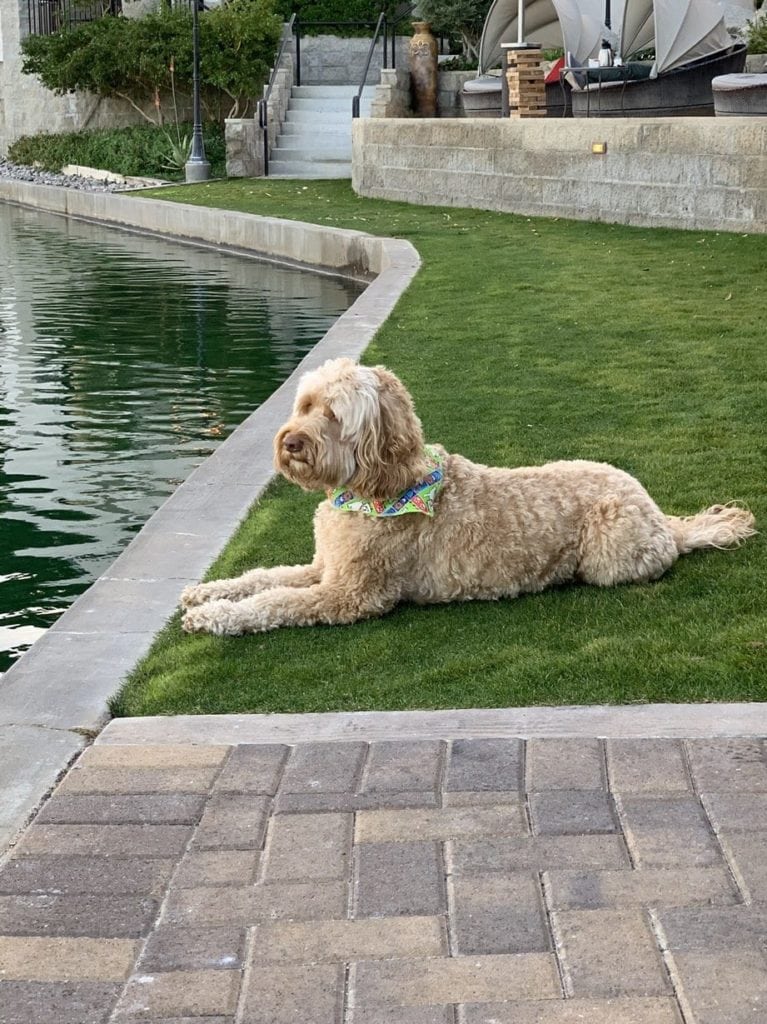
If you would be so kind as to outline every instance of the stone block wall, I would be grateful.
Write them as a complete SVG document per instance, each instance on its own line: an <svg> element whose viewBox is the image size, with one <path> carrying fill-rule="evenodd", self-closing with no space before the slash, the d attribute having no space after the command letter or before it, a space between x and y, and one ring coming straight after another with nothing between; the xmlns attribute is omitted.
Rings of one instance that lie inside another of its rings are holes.
<svg viewBox="0 0 767 1024"><path fill-rule="evenodd" d="M343 38L332 36L301 36L300 44L301 85L359 85L371 42L371 38ZM374 50L367 80L368 84L378 83L383 65L383 47L380 39ZM397 37L395 55L397 67L407 67L408 37Z"/></svg>
<svg viewBox="0 0 767 1024"><path fill-rule="evenodd" d="M362 119L353 128L353 187L359 195L423 204L469 207L519 213L639 225L767 233L767 118L671 118L667 119L545 119L526 121L503 119ZM592 154L593 142L607 142L605 155Z"/></svg>

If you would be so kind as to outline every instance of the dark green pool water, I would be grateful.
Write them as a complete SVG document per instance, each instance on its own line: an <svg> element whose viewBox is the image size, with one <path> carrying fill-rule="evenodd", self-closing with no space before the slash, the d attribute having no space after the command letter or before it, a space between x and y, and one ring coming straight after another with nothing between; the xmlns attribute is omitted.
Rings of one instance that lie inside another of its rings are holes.
<svg viewBox="0 0 767 1024"><path fill-rule="evenodd" d="M238 257L66 221L0 204L0 673L107 567L169 493L284 379L360 291L352 283Z"/></svg>

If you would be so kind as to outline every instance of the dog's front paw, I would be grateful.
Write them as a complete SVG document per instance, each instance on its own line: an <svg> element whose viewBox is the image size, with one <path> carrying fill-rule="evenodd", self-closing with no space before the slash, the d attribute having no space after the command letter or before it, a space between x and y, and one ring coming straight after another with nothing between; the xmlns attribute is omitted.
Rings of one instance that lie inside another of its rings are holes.
<svg viewBox="0 0 767 1024"><path fill-rule="evenodd" d="M220 581L213 581L208 583L203 583L186 587L182 592L180 598L180 605L184 610L201 605L204 603L223 598L228 596L223 587Z"/></svg>
<svg viewBox="0 0 767 1024"><path fill-rule="evenodd" d="M237 635L243 631L235 602L224 600L208 601L187 611L182 620L182 628L189 633L198 633L203 632L218 635Z"/></svg>

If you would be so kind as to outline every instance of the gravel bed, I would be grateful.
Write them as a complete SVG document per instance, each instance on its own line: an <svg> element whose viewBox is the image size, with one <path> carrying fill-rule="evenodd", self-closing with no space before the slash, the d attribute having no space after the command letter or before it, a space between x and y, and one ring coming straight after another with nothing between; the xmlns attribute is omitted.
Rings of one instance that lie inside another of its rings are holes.
<svg viewBox="0 0 767 1024"><path fill-rule="evenodd" d="M84 191L101 192L112 192L128 190L137 186L124 183L112 182L59 173L25 165L18 165L0 158L0 178L31 182L38 184L60 186Z"/></svg>

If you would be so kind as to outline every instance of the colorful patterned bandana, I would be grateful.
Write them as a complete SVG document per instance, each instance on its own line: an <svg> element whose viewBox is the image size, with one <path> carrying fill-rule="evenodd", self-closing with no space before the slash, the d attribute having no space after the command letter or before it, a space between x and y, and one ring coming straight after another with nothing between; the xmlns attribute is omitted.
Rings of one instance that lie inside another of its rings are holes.
<svg viewBox="0 0 767 1024"><path fill-rule="evenodd" d="M358 512L371 517L389 518L410 513L420 513L433 518L435 501L444 483L444 459L435 446L426 445L424 451L430 465L430 470L427 475L397 497L383 501L374 501L360 497L350 490L342 487L328 493L328 497L333 507L343 512Z"/></svg>

